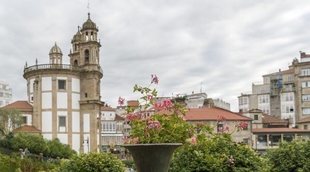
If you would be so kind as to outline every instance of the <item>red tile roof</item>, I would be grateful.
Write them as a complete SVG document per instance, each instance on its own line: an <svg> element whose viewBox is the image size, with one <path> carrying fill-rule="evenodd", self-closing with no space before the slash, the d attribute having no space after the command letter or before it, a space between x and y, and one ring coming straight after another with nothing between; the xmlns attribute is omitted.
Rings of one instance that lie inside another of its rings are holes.
<svg viewBox="0 0 310 172"><path fill-rule="evenodd" d="M16 101L14 102L9 104L1 108L8 109L16 109L21 111L22 112L33 112L33 108L31 104L30 104L26 101Z"/></svg>
<svg viewBox="0 0 310 172"><path fill-rule="evenodd" d="M188 111L185 116L185 119L189 121L198 121L202 120L213 121L223 120L232 121L251 121L252 119L241 115L237 113L232 112L227 110L215 107L211 107L213 108L193 108Z"/></svg>
<svg viewBox="0 0 310 172"><path fill-rule="evenodd" d="M286 120L281 119L277 117L266 114L263 114L262 119L262 123L267 124L265 123L272 124L287 125L288 123L288 121Z"/></svg>
<svg viewBox="0 0 310 172"><path fill-rule="evenodd" d="M41 130L40 130L33 126L28 125L24 125L20 127L13 130L13 132L17 133L15 132L20 132L35 133L41 133Z"/></svg>
<svg viewBox="0 0 310 172"><path fill-rule="evenodd" d="M132 107L138 107L139 105L139 101L135 100L128 100L127 102L127 106Z"/></svg>
<svg viewBox="0 0 310 172"><path fill-rule="evenodd" d="M115 119L113 120L118 121L124 121L126 119L122 117L121 116L116 114Z"/></svg>
<svg viewBox="0 0 310 172"><path fill-rule="evenodd" d="M299 133L304 132L308 133L306 132L310 133L310 130L305 130L293 128L256 128L251 130L253 131L251 132L256 133Z"/></svg>

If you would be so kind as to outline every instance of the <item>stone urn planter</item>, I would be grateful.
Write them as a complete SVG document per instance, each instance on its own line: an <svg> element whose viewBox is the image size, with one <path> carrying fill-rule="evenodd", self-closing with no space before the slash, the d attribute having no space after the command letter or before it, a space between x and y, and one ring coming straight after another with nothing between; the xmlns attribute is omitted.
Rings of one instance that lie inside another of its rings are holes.
<svg viewBox="0 0 310 172"><path fill-rule="evenodd" d="M182 145L181 143L158 143L156 144L130 144L122 145L127 149L128 149L132 156L134 160L137 170L137 172L168 172L169 167L171 158L175 149Z"/></svg>

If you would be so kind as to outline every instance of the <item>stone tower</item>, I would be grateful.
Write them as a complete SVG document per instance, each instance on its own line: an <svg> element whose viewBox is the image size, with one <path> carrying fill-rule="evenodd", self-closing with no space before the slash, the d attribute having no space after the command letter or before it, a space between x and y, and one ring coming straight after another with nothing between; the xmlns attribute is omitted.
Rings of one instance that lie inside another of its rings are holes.
<svg viewBox="0 0 310 172"><path fill-rule="evenodd" d="M99 135L100 133L98 128L101 103L100 98L100 79L103 77L101 68L99 64L99 52L100 44L97 38L98 29L95 24L90 18L90 14L88 14L88 19L73 37L71 42L73 47L69 54L70 60L70 64L62 64L62 52L56 43L50 50L49 55L49 64L36 64L32 66L25 66L23 77L27 80L27 88L28 100L33 106L33 116L32 125L41 130L43 137L47 139L53 139L58 138L62 143L71 145L73 149L79 152L86 153L90 151L97 151L99 143Z"/></svg>

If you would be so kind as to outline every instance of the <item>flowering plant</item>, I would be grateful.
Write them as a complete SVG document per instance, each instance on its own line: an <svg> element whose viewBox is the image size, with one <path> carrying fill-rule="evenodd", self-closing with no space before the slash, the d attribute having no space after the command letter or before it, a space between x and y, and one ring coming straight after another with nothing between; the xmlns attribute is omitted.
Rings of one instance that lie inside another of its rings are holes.
<svg viewBox="0 0 310 172"><path fill-rule="evenodd" d="M185 121L184 117L186 109L183 105L178 103L175 101L168 98L165 98L161 100L157 97L157 91L155 88L151 88L151 86L158 84L159 80L156 75L151 75L152 79L150 85L146 87L135 85L133 91L138 92L142 95L139 101L140 104L138 108L134 109L129 107L126 108L127 112L126 119L131 128L128 136L125 136L125 144L132 144L155 143L185 143L188 139L193 137L195 130L193 126ZM120 97L119 100L120 105L124 104L124 99Z"/></svg>

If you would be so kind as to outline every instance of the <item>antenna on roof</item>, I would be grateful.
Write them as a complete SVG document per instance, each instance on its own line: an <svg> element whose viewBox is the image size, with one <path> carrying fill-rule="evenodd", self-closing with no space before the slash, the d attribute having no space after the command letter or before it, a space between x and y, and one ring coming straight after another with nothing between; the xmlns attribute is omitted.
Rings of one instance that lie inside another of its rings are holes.
<svg viewBox="0 0 310 172"><path fill-rule="evenodd" d="M90 13L90 0L88 0L87 6L88 12L89 15Z"/></svg>

